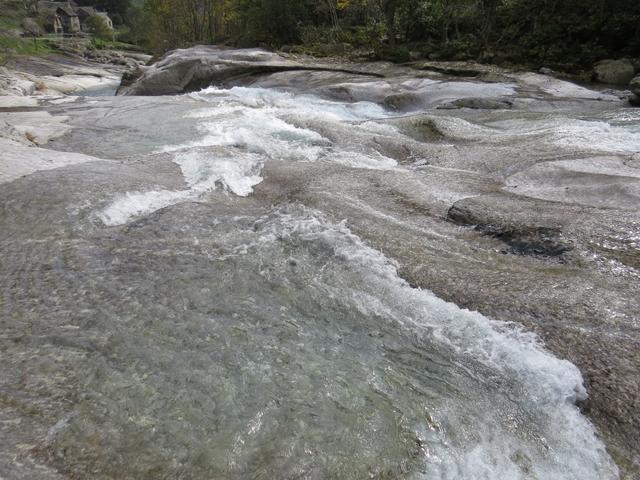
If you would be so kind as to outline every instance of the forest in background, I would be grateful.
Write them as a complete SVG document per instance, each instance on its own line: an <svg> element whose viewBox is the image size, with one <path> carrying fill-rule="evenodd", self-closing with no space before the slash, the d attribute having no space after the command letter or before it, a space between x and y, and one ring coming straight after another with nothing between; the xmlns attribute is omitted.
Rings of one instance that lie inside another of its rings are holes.
<svg viewBox="0 0 640 480"><path fill-rule="evenodd" d="M75 0L80 4L93 6L108 11L116 26L119 40L135 44L155 53L196 44L226 44L234 46L259 46L318 55L345 55L402 62L417 57L438 60L472 60L548 67L566 71L588 66L603 58L640 57L640 1L636 0Z"/></svg>
<svg viewBox="0 0 640 480"><path fill-rule="evenodd" d="M636 0L145 0L127 4L127 0L101 0L119 4L118 13L129 28L128 40L158 52L199 43L226 43L236 46L265 46L330 55L362 52L376 58L404 61L409 60L411 51L423 58L537 64L559 69L590 65L603 58L626 56L640 57L640 2Z"/></svg>

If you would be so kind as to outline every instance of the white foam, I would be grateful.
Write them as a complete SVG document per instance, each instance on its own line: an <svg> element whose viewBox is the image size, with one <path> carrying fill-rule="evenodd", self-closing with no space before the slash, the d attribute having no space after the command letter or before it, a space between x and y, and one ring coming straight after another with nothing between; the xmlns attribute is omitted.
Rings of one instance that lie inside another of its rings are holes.
<svg viewBox="0 0 640 480"><path fill-rule="evenodd" d="M187 148L211 146L220 146L235 147L253 153L261 153L273 159L305 160L312 161L317 159L322 153L321 145L330 143L316 132L295 126L274 116L271 112L248 108L214 108L197 111L199 117L207 120L200 123L198 128L202 138L185 144L166 146L160 151L168 152Z"/></svg>
<svg viewBox="0 0 640 480"><path fill-rule="evenodd" d="M457 362L479 362L513 382L514 393L509 397L514 413L500 411L499 407L484 411L474 411L473 398L450 399L450 406L434 413L433 421L438 427L426 423L413 426L423 444L422 448L425 458L424 478L457 479L586 479L601 480L618 478L617 470L591 425L574 404L576 400L587 398L580 371L571 363L554 357L542 347L535 335L526 332L516 325L493 321L480 314L463 310L438 298L430 292L412 288L398 276L396 265L381 253L367 246L343 224L328 223L319 213L297 206L287 206L272 216L266 217L261 225L264 243L290 238L297 243L304 241L323 245L364 280L353 282L353 287L337 286L334 292L327 293L338 301L352 302L364 315L375 315L415 330L416 334L433 339L456 353ZM537 429L523 436L519 431L528 427L514 424L522 416L532 415ZM468 427L472 433L455 439L464 422L465 415L473 425Z"/></svg>
<svg viewBox="0 0 640 480"><path fill-rule="evenodd" d="M173 161L180 166L184 177L189 187L187 190L174 191L168 190L154 190L143 192L127 192L118 196L106 207L96 215L106 226L113 226L125 224L133 218L150 214L163 208L183 202L196 200L203 195L221 186L224 190L243 197L250 195L253 191L253 187L263 181L260 175L262 163L259 157L248 154L240 157L217 157L198 152L177 152Z"/></svg>
<svg viewBox="0 0 640 480"><path fill-rule="evenodd" d="M369 102L343 103L330 101L311 95L299 95L270 89L237 87L227 90L212 87L191 95L211 106L188 113L188 117L203 120L197 125L201 138L184 144L166 146L161 150L166 152L195 147L210 146L235 147L244 151L259 153L276 160L313 161L323 158L334 159L339 163L360 168L387 168L396 164L393 160L377 157L365 158L361 155L360 161L355 161L356 155L351 151L340 155L334 154L332 142L314 130L300 126L304 124L350 123L349 128L360 129L371 134L398 134L394 127L380 125L370 120L385 117L386 113L380 106Z"/></svg>
<svg viewBox="0 0 640 480"><path fill-rule="evenodd" d="M257 109L274 109L282 113L303 113L309 116L331 118L344 121L356 121L387 117L388 113L380 106L372 102L363 102L347 103L328 100L313 95L297 94L273 89L259 88L234 87L228 90L220 89L216 87L211 87L191 95L195 98L220 106L235 104Z"/></svg>
<svg viewBox="0 0 640 480"><path fill-rule="evenodd" d="M346 151L337 151L327 155L326 159L330 161L354 168L377 170L392 170L397 168L398 164L395 160L375 152L368 155L360 152Z"/></svg>
<svg viewBox="0 0 640 480"><path fill-rule="evenodd" d="M215 190L216 185L220 185L226 190L238 196L244 197L252 194L254 186L260 183L263 179L260 175L262 164L260 157L252 155L245 155L237 157L210 157L206 154L195 152L186 152L176 155L175 161L181 168L183 174L193 193L202 193Z"/></svg>
<svg viewBox="0 0 640 480"><path fill-rule="evenodd" d="M127 192L116 197L110 204L97 214L98 218L107 226L112 226L126 224L130 219L157 211L161 209L188 199L192 196L190 191L180 191L155 190L143 192Z"/></svg>

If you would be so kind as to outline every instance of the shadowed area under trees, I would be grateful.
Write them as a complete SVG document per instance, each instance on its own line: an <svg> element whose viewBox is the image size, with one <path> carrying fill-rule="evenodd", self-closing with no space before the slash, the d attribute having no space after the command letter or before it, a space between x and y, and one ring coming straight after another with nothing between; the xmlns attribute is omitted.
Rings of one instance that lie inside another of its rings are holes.
<svg viewBox="0 0 640 480"><path fill-rule="evenodd" d="M632 0L313 0L146 0L130 5L125 16L136 41L157 52L198 43L227 43L240 46L263 45L278 48L286 46L295 50L329 54L367 52L374 57L402 61L408 60L410 51L424 57L439 59L477 59L486 61L537 64L560 68L591 64L600 59L620 55L640 56L640 2Z"/></svg>

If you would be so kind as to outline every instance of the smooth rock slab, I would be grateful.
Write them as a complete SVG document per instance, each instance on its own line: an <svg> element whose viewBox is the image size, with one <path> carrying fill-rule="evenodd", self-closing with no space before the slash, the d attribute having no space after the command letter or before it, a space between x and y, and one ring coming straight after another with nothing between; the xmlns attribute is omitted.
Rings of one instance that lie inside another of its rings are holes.
<svg viewBox="0 0 640 480"><path fill-rule="evenodd" d="M620 157L596 157L586 159L554 161L537 164L508 178L506 189L516 194L544 200L602 208L614 208L624 210L636 210L640 201L640 170L627 166Z"/></svg>
<svg viewBox="0 0 640 480"><path fill-rule="evenodd" d="M509 109L513 107L513 102L508 100L488 98L465 98L456 100L437 107L439 109L451 109L449 110L464 108L486 110L490 110Z"/></svg>
<svg viewBox="0 0 640 480"><path fill-rule="evenodd" d="M117 93L124 95L166 95L186 93L199 90L212 85L224 85L230 82L266 74L287 71L305 70L334 71L374 76L380 76L380 74L342 68L337 66L306 63L292 60L279 54L259 49L228 50L213 46L197 46L187 49L180 49L171 52L158 62L144 71L143 75L128 86L124 84Z"/></svg>
<svg viewBox="0 0 640 480"><path fill-rule="evenodd" d="M50 170L74 164L82 163L90 161L95 161L100 159L77 153L61 152L40 148L27 146L12 140L4 139L0 139L0 149L3 153L0 157L0 184L12 181L35 172L45 170Z"/></svg>

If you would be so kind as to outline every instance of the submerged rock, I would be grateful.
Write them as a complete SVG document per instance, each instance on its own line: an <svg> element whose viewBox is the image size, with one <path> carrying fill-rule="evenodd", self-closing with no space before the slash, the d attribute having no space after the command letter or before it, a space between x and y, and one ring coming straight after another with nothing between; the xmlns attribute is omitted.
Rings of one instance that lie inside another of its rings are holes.
<svg viewBox="0 0 640 480"><path fill-rule="evenodd" d="M462 99L456 100L437 107L439 109L446 109L451 110L464 108L492 110L509 109L513 107L513 102L505 99L481 98L464 98Z"/></svg>
<svg viewBox="0 0 640 480"><path fill-rule="evenodd" d="M528 255L548 257L559 257L571 250L572 246L563 236L560 225L549 220L545 221L533 217L526 219L521 215L514 215L510 212L502 212L496 208L487 208L487 203L491 204L492 196L486 196L479 203L473 199L465 199L454 204L449 211L447 216L449 220L460 225L473 226L480 233L499 239L511 248L504 252L519 255ZM506 201L501 197L497 197L496 203Z"/></svg>
<svg viewBox="0 0 640 480"><path fill-rule="evenodd" d="M424 104L423 99L417 93L409 92L401 92L403 93L398 93L387 96L384 100L383 105L387 108L394 111L406 111L419 108Z"/></svg>

